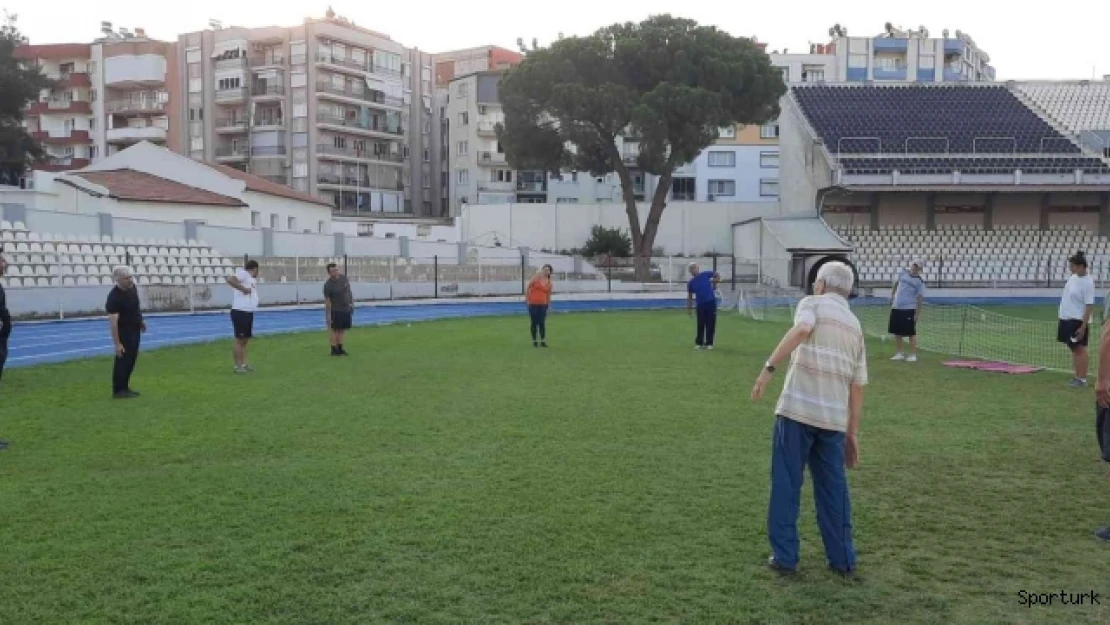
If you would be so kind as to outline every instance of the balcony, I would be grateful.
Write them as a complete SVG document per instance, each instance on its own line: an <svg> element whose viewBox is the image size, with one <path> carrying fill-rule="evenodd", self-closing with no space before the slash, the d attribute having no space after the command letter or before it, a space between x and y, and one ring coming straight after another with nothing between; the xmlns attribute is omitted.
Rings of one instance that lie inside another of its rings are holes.
<svg viewBox="0 0 1110 625"><path fill-rule="evenodd" d="M492 165L501 164L506 164L507 160L504 153L484 151L479 153L479 162L483 164L488 164Z"/></svg>
<svg viewBox="0 0 1110 625"><path fill-rule="evenodd" d="M383 124L375 124L371 121L366 123L354 118L347 118L321 113L317 115L317 124L336 126L356 132L363 131L370 133L377 133L392 136L402 136L402 132L399 128L393 129L389 129Z"/></svg>
<svg viewBox="0 0 1110 625"><path fill-rule="evenodd" d="M285 87L281 84L255 84L252 88L251 92L253 97L257 98L278 97L284 96L285 92Z"/></svg>
<svg viewBox="0 0 1110 625"><path fill-rule="evenodd" d="M366 73L370 71L370 65L365 61L357 61L352 59L336 57L328 54L318 53L315 60L317 64L327 64L347 70L353 70Z"/></svg>
<svg viewBox="0 0 1110 625"><path fill-rule="evenodd" d="M284 119L280 117L260 117L255 118L251 129L258 130L277 130L283 128L285 125Z"/></svg>
<svg viewBox="0 0 1110 625"><path fill-rule="evenodd" d="M516 189L518 193L527 194L546 194L547 190L546 183L542 181L538 182L531 182L518 180L516 184Z"/></svg>
<svg viewBox="0 0 1110 625"><path fill-rule="evenodd" d="M278 146L256 146L250 149L250 155L252 158L283 157L287 154L287 148L283 144Z"/></svg>
<svg viewBox="0 0 1110 625"><path fill-rule="evenodd" d="M249 149L244 145L237 145L233 146L217 147L215 153L217 161L225 162L234 161L243 161L247 159Z"/></svg>
<svg viewBox="0 0 1110 625"><path fill-rule="evenodd" d="M86 88L91 87L91 80L87 72L68 72L60 75L56 80L56 86L62 88L84 87Z"/></svg>
<svg viewBox="0 0 1110 625"><path fill-rule="evenodd" d="M386 190L394 190L403 191L404 187L403 182L398 180L395 184L380 184L372 181L367 178L359 176L352 176L348 174L343 175L328 173L320 173L317 177L317 184L326 187L334 187L346 189L362 189L369 190L373 189Z"/></svg>
<svg viewBox="0 0 1110 625"><path fill-rule="evenodd" d="M214 128L217 134L228 134L245 133L247 130L247 120L239 118L225 118L216 120Z"/></svg>
<svg viewBox="0 0 1110 625"><path fill-rule="evenodd" d="M496 128L497 122L487 121L479 121L477 125L477 135L481 137L496 137Z"/></svg>
<svg viewBox="0 0 1110 625"><path fill-rule="evenodd" d="M167 66L167 59L160 54L127 54L108 57L103 60L103 73L105 84L110 87L121 88L133 88L137 87L162 85L166 84Z"/></svg>
<svg viewBox="0 0 1110 625"><path fill-rule="evenodd" d="M268 181L285 186L289 186L288 177L284 175L260 175L260 177Z"/></svg>
<svg viewBox="0 0 1110 625"><path fill-rule="evenodd" d="M159 100L153 96L149 98L141 98L114 100L105 102L105 112L111 114L129 115L130 114L153 114L164 113L168 103L164 100Z"/></svg>
<svg viewBox="0 0 1110 625"><path fill-rule="evenodd" d="M215 96L215 103L239 103L244 101L246 97L246 89L242 88L235 88L233 89L225 89L217 90Z"/></svg>
<svg viewBox="0 0 1110 625"><path fill-rule="evenodd" d="M285 59L278 57L249 57L248 62L249 66L253 69L258 68L271 68L284 67Z"/></svg>
<svg viewBox="0 0 1110 625"><path fill-rule="evenodd" d="M87 101L50 100L43 102L34 102L30 104L27 110L27 116L38 116L44 114L61 114L65 113L84 114L92 114L91 103Z"/></svg>
<svg viewBox="0 0 1110 625"><path fill-rule="evenodd" d="M144 127L132 127L112 128L107 130L106 139L109 144L128 144L146 141L164 143L167 137L167 130L156 126L148 126Z"/></svg>
<svg viewBox="0 0 1110 625"><path fill-rule="evenodd" d="M39 131L31 133L36 140L45 145L65 145L86 144L91 142L89 132L84 130L73 130L67 135L52 135L43 131Z"/></svg>
<svg viewBox="0 0 1110 625"><path fill-rule="evenodd" d="M517 190L516 186L513 182L495 181L478 181L478 189L481 191L507 193L511 193Z"/></svg>
<svg viewBox="0 0 1110 625"><path fill-rule="evenodd" d="M317 97L339 96L339 101L352 101L360 106L367 103L378 104L382 106L400 109L404 106L403 100L399 98L386 96L380 92L369 90L355 91L347 87L338 87L329 82L319 81L316 84Z"/></svg>
<svg viewBox="0 0 1110 625"><path fill-rule="evenodd" d="M52 172L58 172L75 170L87 167L90 163L89 159L84 158L62 157L60 158L52 158L42 161L36 161L32 166L33 170Z"/></svg>
<svg viewBox="0 0 1110 625"><path fill-rule="evenodd" d="M241 68L245 68L247 65L247 56L240 56L229 58L215 60L215 68L219 70L229 70Z"/></svg>
<svg viewBox="0 0 1110 625"><path fill-rule="evenodd" d="M404 162L403 156L400 152L394 153L377 153L372 150L351 148L340 148L330 144L317 144L317 153L321 158L336 157L334 160L350 159L400 164Z"/></svg>

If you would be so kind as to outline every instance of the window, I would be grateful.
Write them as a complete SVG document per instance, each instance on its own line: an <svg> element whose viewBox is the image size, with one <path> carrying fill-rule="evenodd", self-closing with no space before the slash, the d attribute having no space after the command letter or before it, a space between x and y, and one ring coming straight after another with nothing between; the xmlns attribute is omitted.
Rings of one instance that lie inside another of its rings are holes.
<svg viewBox="0 0 1110 625"><path fill-rule="evenodd" d="M333 139L333 146L336 148L345 149L347 146L346 136L336 135Z"/></svg>
<svg viewBox="0 0 1110 625"><path fill-rule="evenodd" d="M463 112L459 113L459 126L467 126L469 122L468 112Z"/></svg>
<svg viewBox="0 0 1110 625"><path fill-rule="evenodd" d="M229 90L241 88L241 77L237 76L222 78L217 81L217 88L220 90Z"/></svg>
<svg viewBox="0 0 1110 625"><path fill-rule="evenodd" d="M677 201L694 201L696 198L696 180L693 178L674 178L672 182L672 200Z"/></svg>
<svg viewBox="0 0 1110 625"><path fill-rule="evenodd" d="M260 212L256 211L251 211L251 223L252 227L257 228L261 226L261 216Z"/></svg>
<svg viewBox="0 0 1110 625"><path fill-rule="evenodd" d="M201 59L201 51L198 49L191 49L186 51L186 62L190 64L200 63Z"/></svg>
<svg viewBox="0 0 1110 625"><path fill-rule="evenodd" d="M464 140L457 143L457 154L461 156L462 155L468 155L468 142Z"/></svg>
<svg viewBox="0 0 1110 625"><path fill-rule="evenodd" d="M817 83L821 83L825 81L825 73L823 68L804 68L802 74L802 82Z"/></svg>
<svg viewBox="0 0 1110 625"><path fill-rule="evenodd" d="M570 197L559 197L555 199L557 204L576 204L579 202L578 198Z"/></svg>
<svg viewBox="0 0 1110 625"><path fill-rule="evenodd" d="M779 180L766 178L760 180L760 195L766 197L779 197Z"/></svg>
<svg viewBox="0 0 1110 625"><path fill-rule="evenodd" d="M735 126L728 126L726 127L721 127L718 132L718 138L735 138L736 134L736 130Z"/></svg>
<svg viewBox="0 0 1110 625"><path fill-rule="evenodd" d="M296 231L296 219L293 217L289 217L287 220L287 229L291 231Z"/></svg>
<svg viewBox="0 0 1110 625"><path fill-rule="evenodd" d="M723 151L711 151L709 154L709 167L735 167L736 161L736 156L735 152Z"/></svg>
<svg viewBox="0 0 1110 625"><path fill-rule="evenodd" d="M458 184L467 184L469 176L468 177L469 171L467 170L457 170L457 180Z"/></svg>
<svg viewBox="0 0 1110 625"><path fill-rule="evenodd" d="M431 67L423 67L421 71L421 77L422 81L427 82L431 80Z"/></svg>
<svg viewBox="0 0 1110 625"><path fill-rule="evenodd" d="M306 178L308 175L308 163L294 163L293 168L293 178Z"/></svg>
<svg viewBox="0 0 1110 625"><path fill-rule="evenodd" d="M708 190L710 196L719 196L728 197L735 196L735 181L731 180L710 180Z"/></svg>
<svg viewBox="0 0 1110 625"><path fill-rule="evenodd" d="M96 128L96 118L94 117L89 119L89 127L90 131L95 130Z"/></svg>
<svg viewBox="0 0 1110 625"><path fill-rule="evenodd" d="M423 162L428 163L426 162L430 162L430 152L426 147L423 151Z"/></svg>
<svg viewBox="0 0 1110 625"><path fill-rule="evenodd" d="M90 159L94 159L98 158L98 146L92 145L89 149L89 155Z"/></svg>
<svg viewBox="0 0 1110 625"><path fill-rule="evenodd" d="M777 168L779 165L779 154L776 152L760 152L760 168Z"/></svg>
<svg viewBox="0 0 1110 625"><path fill-rule="evenodd" d="M905 68L905 59L901 57L891 56L877 56L875 59L875 64L876 68L886 70L897 70Z"/></svg>
<svg viewBox="0 0 1110 625"><path fill-rule="evenodd" d="M468 97L469 91L469 84L464 82L460 82L457 86L456 91L457 97L463 98Z"/></svg>
<svg viewBox="0 0 1110 625"><path fill-rule="evenodd" d="M292 88L305 87L307 84L307 74L302 71L300 72L293 72L290 74L291 86Z"/></svg>
<svg viewBox="0 0 1110 625"><path fill-rule="evenodd" d="M202 92L203 82L201 78L189 78L189 93L198 93Z"/></svg>
<svg viewBox="0 0 1110 625"><path fill-rule="evenodd" d="M760 137L764 139L771 139L779 137L779 127L777 123L761 125L760 133Z"/></svg>
<svg viewBox="0 0 1110 625"><path fill-rule="evenodd" d="M279 216L275 214L271 214L270 219L270 229L277 230L279 226Z"/></svg>
<svg viewBox="0 0 1110 625"><path fill-rule="evenodd" d="M203 120L203 108L190 108L188 118L190 122L201 121ZM233 119L238 118L237 111L232 111L229 119Z"/></svg>
<svg viewBox="0 0 1110 625"><path fill-rule="evenodd" d="M325 233L325 221L318 221L318 232L321 233Z"/></svg>
<svg viewBox="0 0 1110 625"><path fill-rule="evenodd" d="M307 117L307 104L295 104L293 107L293 117Z"/></svg>
<svg viewBox="0 0 1110 625"><path fill-rule="evenodd" d="M204 149L204 141L203 137L191 137L191 150L195 151L199 151Z"/></svg>
<svg viewBox="0 0 1110 625"><path fill-rule="evenodd" d="M90 89L90 102L96 102L98 97L98 94L96 89Z"/></svg>

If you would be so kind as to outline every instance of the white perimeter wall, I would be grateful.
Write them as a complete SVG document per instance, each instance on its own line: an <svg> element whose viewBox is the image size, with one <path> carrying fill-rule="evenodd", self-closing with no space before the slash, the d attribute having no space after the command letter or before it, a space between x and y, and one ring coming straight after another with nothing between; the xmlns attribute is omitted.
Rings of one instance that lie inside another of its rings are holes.
<svg viewBox="0 0 1110 625"><path fill-rule="evenodd" d="M473 245L492 246L497 242L506 247L527 247L533 250L567 250L580 247L589 239L591 228L596 225L629 231L628 217L623 204L545 204L467 205L459 219L460 237ZM733 253L732 225L752 218L782 216L778 202L750 203L692 203L676 202L668 205L663 214L654 246L662 248L665 255L702 255L710 252ZM638 211L641 225L646 220L648 205L641 204Z"/></svg>

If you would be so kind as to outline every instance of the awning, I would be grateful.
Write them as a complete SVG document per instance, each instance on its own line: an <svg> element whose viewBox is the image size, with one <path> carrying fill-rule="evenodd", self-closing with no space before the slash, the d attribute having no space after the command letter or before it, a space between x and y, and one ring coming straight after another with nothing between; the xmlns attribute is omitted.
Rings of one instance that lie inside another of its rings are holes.
<svg viewBox="0 0 1110 625"><path fill-rule="evenodd" d="M775 238L787 251L796 252L808 251L813 252L851 252L853 248L833 232L822 219L815 218L784 218L780 219L762 219L763 224L769 234Z"/></svg>

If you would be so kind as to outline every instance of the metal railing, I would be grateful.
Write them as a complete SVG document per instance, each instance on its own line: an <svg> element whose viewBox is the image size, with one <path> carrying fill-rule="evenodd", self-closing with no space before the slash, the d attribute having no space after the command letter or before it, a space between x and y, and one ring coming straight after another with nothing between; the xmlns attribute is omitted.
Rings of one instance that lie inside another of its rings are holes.
<svg viewBox="0 0 1110 625"><path fill-rule="evenodd" d="M379 92L367 89L356 91L348 87L338 87L329 82L319 80L316 84L316 91L331 94L343 96L371 103L394 107L403 107L403 99L395 97L387 96Z"/></svg>
<svg viewBox="0 0 1110 625"><path fill-rule="evenodd" d="M234 88L232 89L217 89L215 96L215 102L230 102L243 100L246 96L246 88Z"/></svg>
<svg viewBox="0 0 1110 625"><path fill-rule="evenodd" d="M347 127L356 128L368 131L394 135L401 136L403 133L400 128L394 129L390 129L383 125L376 125L372 123L364 123L358 119L341 117L324 113L317 113L317 122Z"/></svg>
<svg viewBox="0 0 1110 625"><path fill-rule="evenodd" d="M216 120L215 125L215 130L232 130L237 129L245 131L247 127L247 120L240 118L224 118Z"/></svg>
<svg viewBox="0 0 1110 625"><path fill-rule="evenodd" d="M251 92L253 96L258 97L280 95L284 95L285 91L284 85L278 84L257 84L252 86Z"/></svg>
<svg viewBox="0 0 1110 625"><path fill-rule="evenodd" d="M286 155L287 151L286 146L256 146L251 148L251 156L281 156Z"/></svg>
<svg viewBox="0 0 1110 625"><path fill-rule="evenodd" d="M359 159L375 160L389 162L401 163L405 160L400 152L392 153L379 153L371 149L362 149L337 147L330 144L317 144L317 154L325 154L349 157Z"/></svg>
<svg viewBox="0 0 1110 625"><path fill-rule="evenodd" d="M217 158L229 158L234 157L245 158L249 156L249 148L246 146L237 146L231 147L221 146L216 148L215 153Z"/></svg>

